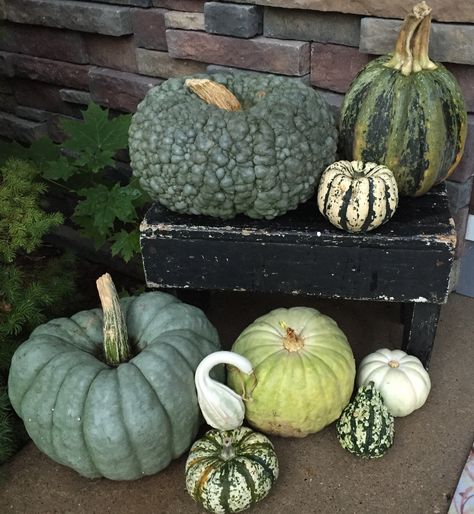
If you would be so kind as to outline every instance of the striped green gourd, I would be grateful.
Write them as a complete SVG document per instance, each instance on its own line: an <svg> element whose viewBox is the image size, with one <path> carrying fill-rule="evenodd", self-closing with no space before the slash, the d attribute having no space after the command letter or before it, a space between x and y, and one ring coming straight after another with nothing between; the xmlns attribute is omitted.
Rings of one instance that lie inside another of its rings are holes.
<svg viewBox="0 0 474 514"><path fill-rule="evenodd" d="M185 468L187 490L194 500L200 504L208 511L214 513L229 513L238 512L248 508L265 497L269 492L279 473L278 461L272 444L267 437L246 427L240 427L229 431L210 430L200 439L193 444L188 457Z"/></svg>
<svg viewBox="0 0 474 514"><path fill-rule="evenodd" d="M384 404L381 394L375 387L373 381L368 384L359 388L353 401L347 405L336 424L337 437L342 447L354 454L366 458L377 458L383 456L393 443L394 437L394 419Z"/></svg>
<svg viewBox="0 0 474 514"><path fill-rule="evenodd" d="M398 204L398 189L394 175L387 167L373 163L365 163L361 161L337 161L326 168L320 180L317 197L317 202L321 214L337 227L350 232L356 232L369 231L388 221L394 214Z"/></svg>
<svg viewBox="0 0 474 514"><path fill-rule="evenodd" d="M462 157L467 131L467 114L461 90L454 76L443 66L430 60L428 56L429 36L431 20L430 9L424 1L415 6L403 23L393 56L382 56L369 63L355 78L346 94L341 110L340 123L340 154L344 159L368 161L384 164L395 173L400 195L419 196L427 192L431 187L447 178L454 170Z"/></svg>

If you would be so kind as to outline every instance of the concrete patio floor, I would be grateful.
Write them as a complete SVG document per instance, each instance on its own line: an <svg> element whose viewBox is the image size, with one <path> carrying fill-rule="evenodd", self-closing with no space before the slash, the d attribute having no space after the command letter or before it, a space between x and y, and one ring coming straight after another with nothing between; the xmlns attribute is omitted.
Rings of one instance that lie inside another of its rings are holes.
<svg viewBox="0 0 474 514"><path fill-rule="evenodd" d="M280 477L268 497L252 508L251 512L279 514L345 513L356 514L415 514L446 513L474 437L474 299L452 294L447 304L443 307L430 368L432 390L426 406L407 417L396 419L395 444L382 459L367 461L356 458L342 449L336 440L334 424L318 433L299 440L272 438L280 461ZM95 514L111 512L115 514L191 514L204 512L186 493L184 483L184 455L161 473L132 482L115 482L104 479L89 480L81 477L73 471L55 463L42 454L30 443L10 462L1 469L0 496L0 513L31 514ZM299 305L313 306L335 319L348 337L358 362L366 354L380 347L399 348L402 334L398 305L365 302L327 301L279 295L253 295L245 293L215 293L207 313L220 332L224 348L229 348L238 333L258 316L276 307Z"/></svg>

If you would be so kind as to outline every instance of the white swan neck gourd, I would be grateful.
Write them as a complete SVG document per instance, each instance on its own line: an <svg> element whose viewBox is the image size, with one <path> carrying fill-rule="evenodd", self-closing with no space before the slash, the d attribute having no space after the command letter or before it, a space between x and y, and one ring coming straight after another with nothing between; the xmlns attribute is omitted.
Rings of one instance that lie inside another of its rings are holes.
<svg viewBox="0 0 474 514"><path fill-rule="evenodd" d="M199 405L206 421L210 426L219 430L234 430L242 425L245 414L245 408L244 399L248 399L246 393L243 398L228 387L210 378L209 374L213 367L219 364L228 364L237 368L242 372L248 375L253 374L253 367L249 360L242 356L233 352L225 351L219 351L211 354L204 358L197 367L195 375L195 381Z"/></svg>

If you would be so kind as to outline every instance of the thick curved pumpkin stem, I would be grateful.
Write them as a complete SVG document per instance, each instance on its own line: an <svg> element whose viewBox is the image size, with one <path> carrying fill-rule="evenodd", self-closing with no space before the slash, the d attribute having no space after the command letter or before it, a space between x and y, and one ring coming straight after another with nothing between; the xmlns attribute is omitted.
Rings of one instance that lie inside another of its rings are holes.
<svg viewBox="0 0 474 514"><path fill-rule="evenodd" d="M392 58L384 66L398 70L404 75L409 75L413 70L412 39L416 30L424 18L430 14L431 10L426 3L423 1L414 6L411 12L406 17L401 27Z"/></svg>
<svg viewBox="0 0 474 514"><path fill-rule="evenodd" d="M98 278L96 283L103 311L103 342L106 361L110 366L116 366L129 360L131 356L131 352L129 344L126 324L124 316L120 306L118 295L110 275L107 273Z"/></svg>
<svg viewBox="0 0 474 514"><path fill-rule="evenodd" d="M215 106L221 109L229 111L237 111L242 110L241 104L234 94L223 85L214 81L207 79L186 79L185 84L191 90L198 96L207 103Z"/></svg>
<svg viewBox="0 0 474 514"><path fill-rule="evenodd" d="M422 21L418 27L412 41L413 65L413 72L418 72L422 70L432 70L437 69L437 65L430 60L428 50L429 52L429 42L431 22L431 15L427 15Z"/></svg>

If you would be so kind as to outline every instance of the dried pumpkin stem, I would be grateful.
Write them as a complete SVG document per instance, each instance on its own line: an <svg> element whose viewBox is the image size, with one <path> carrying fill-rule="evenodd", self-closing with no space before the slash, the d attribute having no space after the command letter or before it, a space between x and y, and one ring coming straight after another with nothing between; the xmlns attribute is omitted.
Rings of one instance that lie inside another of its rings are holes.
<svg viewBox="0 0 474 514"><path fill-rule="evenodd" d="M231 437L224 437L222 450L220 456L222 459L226 461L231 459L236 456L235 450L232 445L232 441Z"/></svg>
<svg viewBox="0 0 474 514"><path fill-rule="evenodd" d="M223 85L208 79L185 79L185 86L192 90L196 95L207 103L215 106L221 109L229 111L237 111L242 110L241 104L232 92Z"/></svg>
<svg viewBox="0 0 474 514"><path fill-rule="evenodd" d="M413 72L418 72L422 70L432 70L437 69L437 65L429 59L429 42L431 23L431 15L427 15L422 21L418 27L412 41L413 65Z"/></svg>
<svg viewBox="0 0 474 514"><path fill-rule="evenodd" d="M284 321L280 321L279 323L282 328L286 331L286 335L283 338L283 346L287 351L292 352L296 352L304 347L304 341L302 337L292 328L287 325Z"/></svg>
<svg viewBox="0 0 474 514"><path fill-rule="evenodd" d="M106 361L110 366L116 366L129 360L131 356L131 352L129 344L126 323L120 304L117 292L110 275L107 273L98 278L96 283L103 311L103 342Z"/></svg>
<svg viewBox="0 0 474 514"><path fill-rule="evenodd" d="M391 59L384 66L398 70L404 75L409 75L413 70L412 38L417 28L424 18L430 14L431 10L424 1L415 5L410 13L406 17L400 30L396 44L394 53Z"/></svg>

